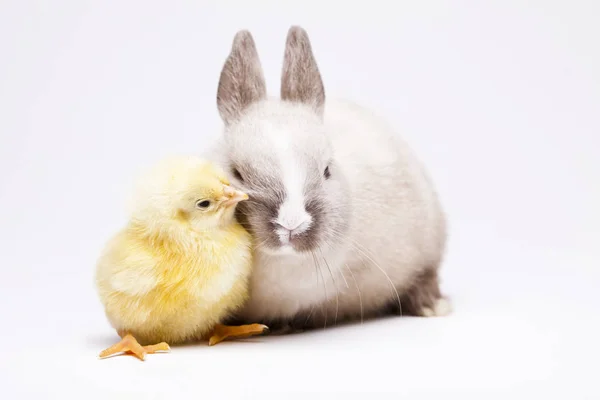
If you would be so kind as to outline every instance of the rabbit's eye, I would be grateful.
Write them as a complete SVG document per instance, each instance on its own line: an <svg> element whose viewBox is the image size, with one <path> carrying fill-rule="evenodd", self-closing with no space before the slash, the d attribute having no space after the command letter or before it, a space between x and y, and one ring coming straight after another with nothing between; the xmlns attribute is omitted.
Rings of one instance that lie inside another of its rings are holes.
<svg viewBox="0 0 600 400"><path fill-rule="evenodd" d="M329 179L331 175L329 168L329 166L327 166L324 171L324 175L325 179Z"/></svg>
<svg viewBox="0 0 600 400"><path fill-rule="evenodd" d="M241 174L238 169L234 168L233 167L232 172L233 176L240 181L242 181L243 183L244 180Z"/></svg>

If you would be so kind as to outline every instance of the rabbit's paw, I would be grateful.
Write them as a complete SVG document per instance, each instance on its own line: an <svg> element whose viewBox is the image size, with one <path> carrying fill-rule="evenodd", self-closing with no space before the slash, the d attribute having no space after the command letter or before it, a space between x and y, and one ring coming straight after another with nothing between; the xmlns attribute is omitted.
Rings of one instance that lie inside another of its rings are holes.
<svg viewBox="0 0 600 400"><path fill-rule="evenodd" d="M422 307L420 314L425 317L436 317L446 316L452 313L452 306L450 302L447 298L442 297L436 300L433 307Z"/></svg>
<svg viewBox="0 0 600 400"><path fill-rule="evenodd" d="M414 281L412 286L401 294L401 307L400 314L405 315L427 317L444 316L449 315L452 311L452 307L449 299L442 295L440 290L437 270L433 269L429 269L418 275Z"/></svg>

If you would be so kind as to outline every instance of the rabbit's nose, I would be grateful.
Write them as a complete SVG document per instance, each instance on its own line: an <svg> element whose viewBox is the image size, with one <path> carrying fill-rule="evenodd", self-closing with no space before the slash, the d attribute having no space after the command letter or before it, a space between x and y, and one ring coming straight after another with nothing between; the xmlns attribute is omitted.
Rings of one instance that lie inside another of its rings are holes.
<svg viewBox="0 0 600 400"><path fill-rule="evenodd" d="M277 221L276 224L278 229L287 231L291 234L297 233L301 233L307 229L310 223L309 219L307 218L305 219L300 221L295 224L290 224L284 223Z"/></svg>
<svg viewBox="0 0 600 400"><path fill-rule="evenodd" d="M305 232L309 229L311 222L310 216L306 215L307 216L299 220L291 221L279 221L279 220L275 222L276 230L283 244L289 243L294 237Z"/></svg>

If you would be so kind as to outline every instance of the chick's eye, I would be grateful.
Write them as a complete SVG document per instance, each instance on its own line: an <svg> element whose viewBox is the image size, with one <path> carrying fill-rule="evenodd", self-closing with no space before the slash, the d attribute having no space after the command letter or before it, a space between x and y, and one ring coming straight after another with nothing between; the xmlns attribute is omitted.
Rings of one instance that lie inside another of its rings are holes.
<svg viewBox="0 0 600 400"><path fill-rule="evenodd" d="M330 171L329 166L327 166L324 171L324 177L327 179L329 179L331 175Z"/></svg>
<svg viewBox="0 0 600 400"><path fill-rule="evenodd" d="M196 207L201 209L205 209L209 207L211 203L209 200L201 200L196 203Z"/></svg>

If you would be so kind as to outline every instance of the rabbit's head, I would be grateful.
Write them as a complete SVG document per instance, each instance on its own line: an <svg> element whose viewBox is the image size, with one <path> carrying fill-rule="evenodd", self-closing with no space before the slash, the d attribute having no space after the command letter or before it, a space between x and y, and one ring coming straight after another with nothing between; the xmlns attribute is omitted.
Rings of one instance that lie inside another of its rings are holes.
<svg viewBox="0 0 600 400"><path fill-rule="evenodd" d="M257 249L269 253L309 254L314 251L325 251L341 242L348 228L350 214L348 185L336 161L323 121L325 94L323 84L306 32L301 27L291 27L287 37L281 83L281 99L268 99L264 77L254 41L248 30L237 33L220 77L217 99L218 110L225 125L221 151L223 156L222 161L234 184L249 194L250 198L238 207L238 219L254 236Z"/></svg>

